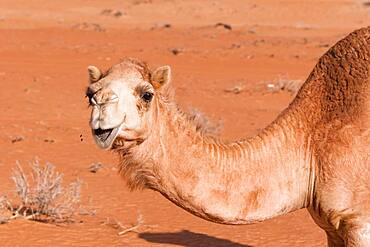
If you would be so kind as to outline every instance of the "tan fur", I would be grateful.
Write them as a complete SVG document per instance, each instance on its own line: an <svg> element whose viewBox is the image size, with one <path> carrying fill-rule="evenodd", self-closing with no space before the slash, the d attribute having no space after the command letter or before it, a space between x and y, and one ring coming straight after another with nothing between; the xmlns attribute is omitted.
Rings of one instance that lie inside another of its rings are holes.
<svg viewBox="0 0 370 247"><path fill-rule="evenodd" d="M219 223L228 224L247 224L261 221L302 208L307 208L318 225L327 232L329 246L370 246L370 85L369 81L370 51L370 28L363 28L352 33L332 47L327 53L323 55L289 107L281 113L279 117L256 136L247 140L227 143L213 137L205 135L194 118L182 112L173 101L172 89L169 85L170 76L158 85L154 86L152 74L146 65L135 60L124 60L121 64L113 66L107 74L107 78L119 78L129 88L135 88L146 81L148 88L151 84L155 90L154 98L146 108L132 105L137 111L142 111L140 128L134 130L138 138L127 140L125 130L119 133L112 147L120 156L120 172L125 178L130 188L150 188L158 191L177 205L202 218ZM110 90L109 79L103 79L90 86L88 92L93 93L100 89ZM137 75L137 83L125 79L133 76Z"/></svg>

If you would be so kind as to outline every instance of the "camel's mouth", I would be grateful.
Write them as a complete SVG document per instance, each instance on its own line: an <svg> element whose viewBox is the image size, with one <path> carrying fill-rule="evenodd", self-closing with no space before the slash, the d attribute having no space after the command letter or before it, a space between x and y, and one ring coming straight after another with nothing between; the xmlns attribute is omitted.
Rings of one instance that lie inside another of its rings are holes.
<svg viewBox="0 0 370 247"><path fill-rule="evenodd" d="M97 144L100 148L107 149L111 147L111 146L118 134L120 127L118 126L119 127L108 129L93 129L92 132L94 139Z"/></svg>

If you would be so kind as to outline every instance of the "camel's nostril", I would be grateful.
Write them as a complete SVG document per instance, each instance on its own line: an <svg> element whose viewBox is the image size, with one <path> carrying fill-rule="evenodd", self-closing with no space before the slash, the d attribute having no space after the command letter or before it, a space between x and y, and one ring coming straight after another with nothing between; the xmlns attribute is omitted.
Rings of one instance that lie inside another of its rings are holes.
<svg viewBox="0 0 370 247"><path fill-rule="evenodd" d="M112 102L118 102L118 98L119 99L117 95L116 94L113 94L109 97L109 101Z"/></svg>

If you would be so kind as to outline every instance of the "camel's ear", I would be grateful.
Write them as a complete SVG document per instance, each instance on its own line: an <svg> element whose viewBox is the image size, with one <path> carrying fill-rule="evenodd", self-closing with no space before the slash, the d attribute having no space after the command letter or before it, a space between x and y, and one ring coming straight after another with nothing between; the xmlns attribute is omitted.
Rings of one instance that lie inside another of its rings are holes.
<svg viewBox="0 0 370 247"><path fill-rule="evenodd" d="M160 88L164 85L169 83L171 79L171 70L170 66L166 65L167 66L162 66L154 70L153 74L152 72L151 80L153 85L155 89L159 89Z"/></svg>
<svg viewBox="0 0 370 247"><path fill-rule="evenodd" d="M97 81L101 78L102 74L100 70L95 66L89 65L91 66L88 66L89 79L90 83L93 83Z"/></svg>

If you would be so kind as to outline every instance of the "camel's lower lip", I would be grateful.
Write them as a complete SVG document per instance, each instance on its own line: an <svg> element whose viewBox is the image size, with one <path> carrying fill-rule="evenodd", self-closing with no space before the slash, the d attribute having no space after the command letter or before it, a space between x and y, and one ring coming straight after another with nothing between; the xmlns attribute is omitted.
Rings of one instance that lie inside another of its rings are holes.
<svg viewBox="0 0 370 247"><path fill-rule="evenodd" d="M100 148L106 149L110 147L114 141L117 135L119 130L119 126L115 128L105 129L92 129L92 133L95 141Z"/></svg>

